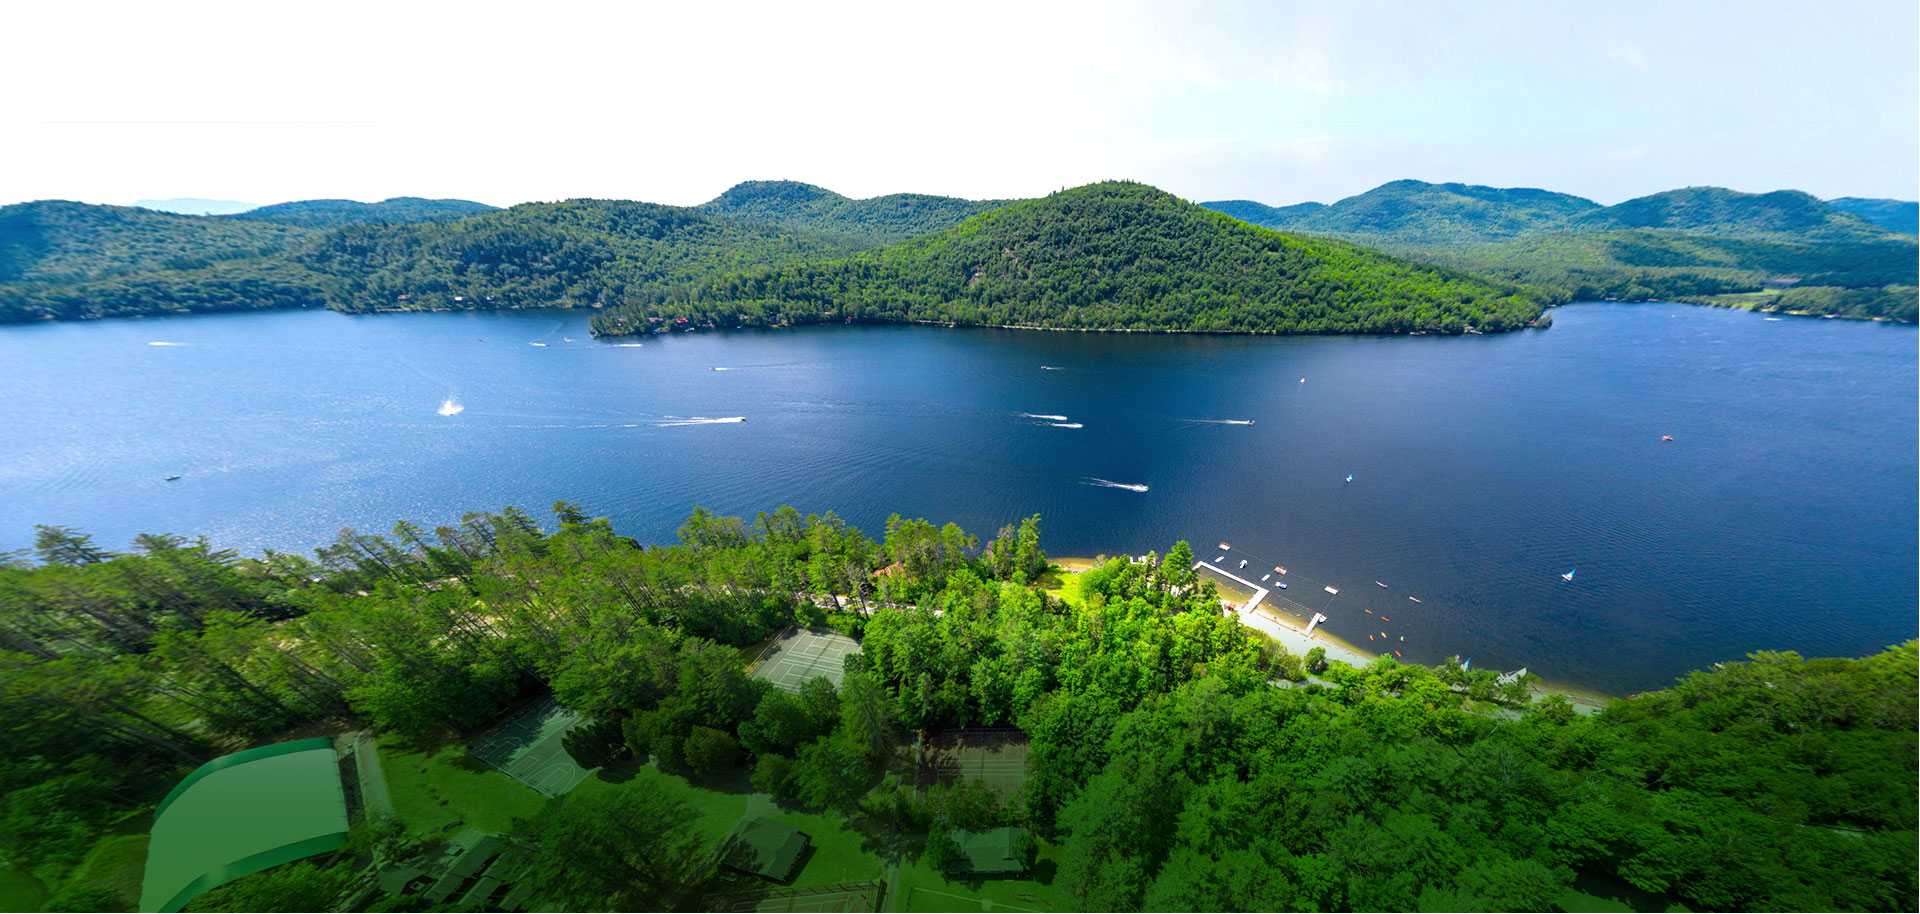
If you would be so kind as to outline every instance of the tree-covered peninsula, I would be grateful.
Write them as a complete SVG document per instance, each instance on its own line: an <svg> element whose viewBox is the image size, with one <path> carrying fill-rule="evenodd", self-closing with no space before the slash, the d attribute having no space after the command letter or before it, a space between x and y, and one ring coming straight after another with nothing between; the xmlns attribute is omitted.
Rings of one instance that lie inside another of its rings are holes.
<svg viewBox="0 0 1920 914"><path fill-rule="evenodd" d="M1433 668L1382 658L1360 668L1287 652L1222 610L1185 546L1067 576L1045 556L1037 517L1006 527L985 544L956 527L894 517L878 542L836 519L783 508L748 521L696 511L671 544L642 545L562 502L547 527L515 509L378 535L348 530L314 554L242 558L201 540L146 535L118 554L67 528L41 527L34 550L0 564L0 842L8 906L25 910L131 910L155 807L190 769L216 755L290 739L368 730L357 765L378 765L389 797L358 800L346 848L234 880L196 898L187 910L424 910L447 844L483 832L513 856L514 908L529 910L710 910L776 896L857 897L896 909L1003 904L1057 910L1586 910L1625 897L1639 910L1913 910L1916 905L1916 643L1854 661L1760 652L1583 716L1564 700L1449 662ZM551 799L467 754L518 709L551 699L583 716L563 738L565 754L592 775ZM796 624L858 643L838 668L782 690L757 673L770 639ZM728 833L750 821L805 833L784 888L743 876ZM991 872L969 871L980 834L1001 836ZM971 744L1021 750L988 767L959 752Z"/></svg>
<svg viewBox="0 0 1920 914"><path fill-rule="evenodd" d="M1084 330L1305 333L1507 330L1530 326L1541 316L1544 302L1520 289L1392 257L1348 243L1283 235L1216 214L1147 185L1107 181L993 209L944 231L839 260L733 273L644 302L610 310L593 318L596 334L640 333L674 325L756 327L847 321L910 322Z"/></svg>

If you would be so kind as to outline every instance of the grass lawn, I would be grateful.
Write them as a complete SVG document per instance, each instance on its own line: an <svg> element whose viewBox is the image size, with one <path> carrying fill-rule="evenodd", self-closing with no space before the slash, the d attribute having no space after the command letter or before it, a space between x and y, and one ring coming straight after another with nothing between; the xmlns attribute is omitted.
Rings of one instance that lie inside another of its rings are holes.
<svg viewBox="0 0 1920 914"><path fill-rule="evenodd" d="M1034 870L1027 879L1009 880L950 881L920 860L901 864L896 902L902 911L923 912L990 910L1060 911L1070 909L1056 881L1062 849L1057 845L1041 840Z"/></svg>
<svg viewBox="0 0 1920 914"><path fill-rule="evenodd" d="M456 821L491 832L505 831L515 817L530 817L546 805L547 799L530 788L469 757L461 745L455 744L430 752L407 747L391 737L381 737L378 745L381 765L397 814L412 831L424 835L433 833Z"/></svg>
<svg viewBox="0 0 1920 914"><path fill-rule="evenodd" d="M1092 566L1091 560L1066 559L1058 561L1038 582L1043 592L1062 600L1075 609L1082 608L1082 600L1079 588L1079 577L1080 571Z"/></svg>
<svg viewBox="0 0 1920 914"><path fill-rule="evenodd" d="M775 812L766 817L798 828L810 838L813 850L793 882L793 886L803 886L866 882L881 878L885 863L879 855L864 848L868 838L859 831L846 827L844 819L838 815L797 812Z"/></svg>
<svg viewBox="0 0 1920 914"><path fill-rule="evenodd" d="M582 797L598 792L617 792L639 783L652 784L689 805L699 814L697 825L712 846L729 833L744 813L748 800L748 795L699 786L678 775L666 774L649 765L634 765L630 760L601 771L609 776L604 778L597 774L587 779L570 793L569 797Z"/></svg>
<svg viewBox="0 0 1920 914"><path fill-rule="evenodd" d="M40 882L31 875L13 868L0 869L0 911L38 911L48 894Z"/></svg>

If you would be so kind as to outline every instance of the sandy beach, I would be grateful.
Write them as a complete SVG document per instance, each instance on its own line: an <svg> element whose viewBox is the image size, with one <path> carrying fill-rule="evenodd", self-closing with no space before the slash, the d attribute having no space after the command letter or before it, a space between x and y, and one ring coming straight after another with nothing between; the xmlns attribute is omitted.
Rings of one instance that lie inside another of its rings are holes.
<svg viewBox="0 0 1920 914"><path fill-rule="evenodd" d="M1223 594L1222 605L1236 615L1242 624L1268 635L1291 652L1303 656L1315 647L1325 648L1325 657L1355 666L1369 665L1380 655L1357 647L1318 627L1310 637L1304 632L1305 624L1285 614L1258 607L1250 614L1244 607L1253 594L1234 582L1211 573L1207 578L1214 581ZM1592 690L1542 680L1530 687L1534 695L1563 694L1572 702L1579 713L1592 714L1604 708L1614 697ZM1081 557L1053 557L1050 561L1066 573L1075 574L1088 570L1102 563L1101 559Z"/></svg>

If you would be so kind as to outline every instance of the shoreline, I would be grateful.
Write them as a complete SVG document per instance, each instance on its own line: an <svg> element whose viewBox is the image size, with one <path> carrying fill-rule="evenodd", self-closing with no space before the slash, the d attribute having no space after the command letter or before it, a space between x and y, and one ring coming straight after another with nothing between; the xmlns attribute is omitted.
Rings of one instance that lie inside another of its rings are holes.
<svg viewBox="0 0 1920 914"><path fill-rule="evenodd" d="M1233 611L1242 625L1266 635L1293 653L1303 656L1314 647L1324 648L1328 659L1341 661L1353 666L1368 666L1382 655L1356 646L1324 628L1316 628L1311 636L1284 614L1265 611L1258 607L1250 614L1244 610L1245 601L1252 596L1233 582L1215 580L1223 595L1222 603ZM1556 682L1542 677L1529 687L1534 695L1560 694L1566 696L1582 715L1596 713L1623 696L1610 695L1595 689ZM1076 557L1049 557L1049 561L1064 572L1077 574L1098 565L1094 558ZM1397 658L1400 663L1426 665Z"/></svg>

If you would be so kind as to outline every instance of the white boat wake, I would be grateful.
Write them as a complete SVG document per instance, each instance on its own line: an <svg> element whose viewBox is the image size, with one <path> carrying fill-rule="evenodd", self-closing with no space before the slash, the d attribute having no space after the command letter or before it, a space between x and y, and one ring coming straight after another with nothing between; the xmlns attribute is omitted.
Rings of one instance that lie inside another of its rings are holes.
<svg viewBox="0 0 1920 914"><path fill-rule="evenodd" d="M437 411L438 415L450 417L464 411L464 406L457 399L450 395L444 401Z"/></svg>
<svg viewBox="0 0 1920 914"><path fill-rule="evenodd" d="M151 341L146 344L150 346L169 347L186 346L191 345L186 343L162 341Z"/></svg>
<svg viewBox="0 0 1920 914"><path fill-rule="evenodd" d="M1069 417L1062 415L1055 415L1020 413L1018 415L1025 418L1048 420L1056 422L1065 422Z"/></svg>
<svg viewBox="0 0 1920 914"><path fill-rule="evenodd" d="M1084 424L1075 422L1049 422L1048 425L1054 427L1074 429L1082 428Z"/></svg>
<svg viewBox="0 0 1920 914"><path fill-rule="evenodd" d="M1212 424L1251 425L1255 423L1255 420L1225 419L1194 419L1193 422Z"/></svg>
<svg viewBox="0 0 1920 914"><path fill-rule="evenodd" d="M1103 487L1109 487L1123 489L1136 492L1149 492L1149 487L1144 484L1132 484L1116 482L1098 478L1089 477L1082 481L1082 484Z"/></svg>
<svg viewBox="0 0 1920 914"><path fill-rule="evenodd" d="M684 419L653 423L654 427L668 427L730 423L742 423L746 421L746 417L726 417L720 418L693 417Z"/></svg>
<svg viewBox="0 0 1920 914"><path fill-rule="evenodd" d="M643 343L634 342L632 343L622 343L606 344L613 348L625 348L640 347L644 345Z"/></svg>

